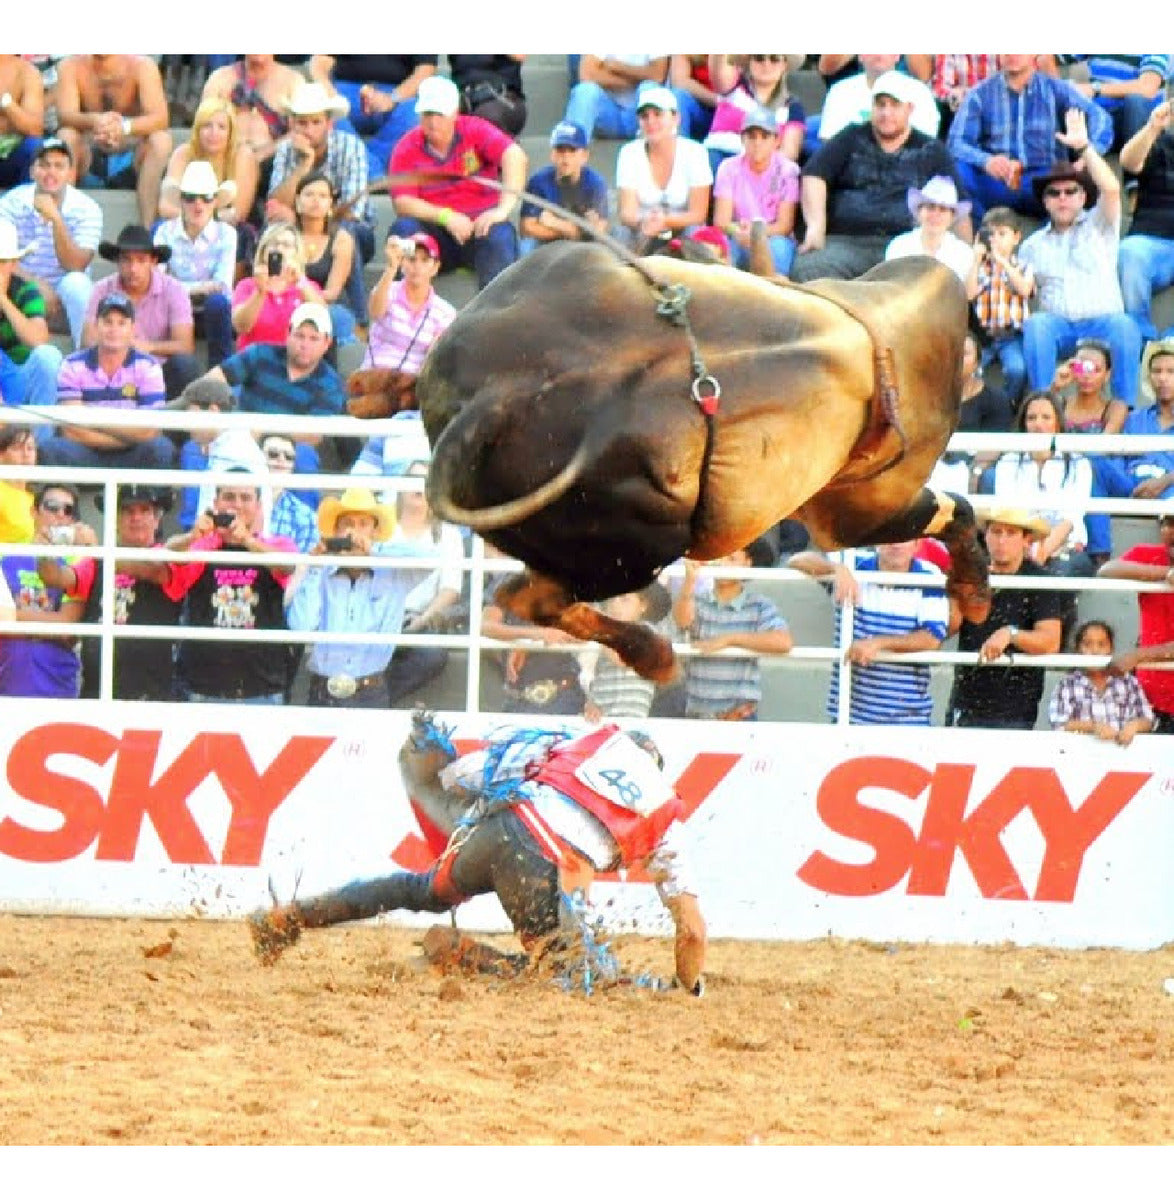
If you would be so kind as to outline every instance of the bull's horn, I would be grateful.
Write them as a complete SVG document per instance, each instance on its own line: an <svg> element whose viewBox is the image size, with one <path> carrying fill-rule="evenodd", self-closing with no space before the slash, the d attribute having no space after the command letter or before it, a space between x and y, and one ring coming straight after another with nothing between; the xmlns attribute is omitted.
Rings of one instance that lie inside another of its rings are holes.
<svg viewBox="0 0 1174 1200"><path fill-rule="evenodd" d="M465 526L479 533L514 525L533 515L560 498L578 480L593 455L583 443L570 461L557 475L527 495L501 504L479 509L470 509L459 506L450 497L448 464L446 459L437 472L437 458L433 459L433 469L429 474L426 490L430 506L439 518L453 524Z"/></svg>
<svg viewBox="0 0 1174 1200"><path fill-rule="evenodd" d="M752 222L749 252L749 272L756 276L769 279L777 277L777 273L766 230L766 223L760 219Z"/></svg>

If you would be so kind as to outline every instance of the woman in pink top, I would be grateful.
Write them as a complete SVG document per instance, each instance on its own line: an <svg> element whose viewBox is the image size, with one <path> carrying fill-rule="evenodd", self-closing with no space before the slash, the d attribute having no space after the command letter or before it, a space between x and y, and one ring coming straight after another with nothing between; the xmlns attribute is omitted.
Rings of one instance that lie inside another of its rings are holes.
<svg viewBox="0 0 1174 1200"><path fill-rule="evenodd" d="M232 300L232 326L237 335L237 351L256 343L285 345L293 312L303 302L324 303L321 289L304 275L305 252L300 234L292 224L278 222L267 227L260 239L254 261L252 277L242 280L234 290Z"/></svg>
<svg viewBox="0 0 1174 1200"><path fill-rule="evenodd" d="M740 152L739 136L744 115L759 107L765 107L774 112L779 128L779 148L784 156L798 162L801 153L806 129L806 115L802 104L789 94L786 78L789 66L795 69L802 65L803 55L764 54L744 56L710 55L709 70L712 88L721 98L715 110L710 130L703 143L709 153L711 168L715 174L721 161Z"/></svg>

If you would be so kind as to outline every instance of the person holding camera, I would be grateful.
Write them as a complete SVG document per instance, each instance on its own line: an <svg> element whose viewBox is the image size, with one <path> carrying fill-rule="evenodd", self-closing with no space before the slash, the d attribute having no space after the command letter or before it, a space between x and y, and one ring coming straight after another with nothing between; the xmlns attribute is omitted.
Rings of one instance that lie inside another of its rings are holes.
<svg viewBox="0 0 1174 1200"><path fill-rule="evenodd" d="M305 249L301 234L293 224L278 222L267 227L259 240L251 277L242 280L235 287L232 297L232 324L237 336L236 347L238 352L254 344L283 345L286 339L293 313L303 303L323 303L322 290L305 273Z"/></svg>
<svg viewBox="0 0 1174 1200"><path fill-rule="evenodd" d="M440 247L435 238L421 231L405 238L389 231L385 245L385 269L370 295L369 312L372 320L369 341L369 355L372 365L389 368L413 375L418 374L428 350L456 317L456 307L435 292L433 282L440 269Z"/></svg>
<svg viewBox="0 0 1174 1200"><path fill-rule="evenodd" d="M353 643L315 643L310 647L308 704L317 707L388 708L390 703L386 671L395 647L365 641L370 634L398 634L403 626L406 600L413 589L430 575L432 566L378 568L344 563L331 566L299 566L286 593L286 617L289 628L305 632L354 633L361 639ZM341 496L324 498L317 512L321 540L310 553L357 558L393 553L397 556L434 553L434 548L400 544L392 550L385 545L395 529L395 515L366 488L349 488Z"/></svg>

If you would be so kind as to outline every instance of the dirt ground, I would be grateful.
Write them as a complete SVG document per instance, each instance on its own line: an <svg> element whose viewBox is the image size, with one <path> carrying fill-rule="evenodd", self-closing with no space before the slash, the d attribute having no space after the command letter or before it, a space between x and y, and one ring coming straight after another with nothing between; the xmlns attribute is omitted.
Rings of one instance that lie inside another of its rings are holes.
<svg viewBox="0 0 1174 1200"><path fill-rule="evenodd" d="M1150 954L844 943L712 943L705 998L620 989L588 997L547 983L447 978L421 960L418 931L369 926L314 931L269 969L255 962L243 923L53 919L0 916L0 1142L7 1144L924 1144L1167 1144L1174 1141L1173 999L1162 986L1174 973L1174 946ZM615 944L628 967L672 973L669 943L632 938Z"/></svg>

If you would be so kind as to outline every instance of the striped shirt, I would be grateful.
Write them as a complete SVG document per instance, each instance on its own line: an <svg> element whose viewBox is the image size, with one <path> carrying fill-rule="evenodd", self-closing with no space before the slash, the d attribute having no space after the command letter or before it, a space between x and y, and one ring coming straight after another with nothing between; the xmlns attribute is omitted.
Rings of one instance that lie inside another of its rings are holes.
<svg viewBox="0 0 1174 1200"><path fill-rule="evenodd" d="M292 415L340 415L344 409L346 397L344 385L336 370L323 360L309 375L297 380L290 379L287 364L287 353L284 345L254 344L227 359L219 366L233 391L239 390L240 411L247 412Z"/></svg>
<svg viewBox="0 0 1174 1200"><path fill-rule="evenodd" d="M328 135L325 158L322 163L314 165L313 170L323 172L332 182L341 202L356 201L351 211L357 221L366 222L371 219L369 198L363 193L368 184L368 160L366 147L356 134L333 128ZM293 169L293 154L291 140L287 135L279 141L274 155L269 194L271 197Z"/></svg>
<svg viewBox="0 0 1174 1200"><path fill-rule="evenodd" d="M1097 690L1087 672L1076 669L1064 675L1056 686L1049 704L1049 720L1054 729L1062 728L1068 721L1089 721L1108 725L1120 732L1128 722L1140 719L1153 720L1153 711L1136 676L1131 673L1123 676L1108 676L1104 690Z"/></svg>
<svg viewBox="0 0 1174 1200"><path fill-rule="evenodd" d="M192 285L212 281L221 284L225 293L231 295L234 285L234 275L237 247L237 231L231 224L213 219L193 240L184 230L182 218L175 218L160 225L154 235L154 244L171 248L173 254L163 270L181 282L190 293Z"/></svg>
<svg viewBox="0 0 1174 1200"><path fill-rule="evenodd" d="M1118 276L1119 222L1107 222L1098 206L1082 213L1071 227L1058 231L1050 223L1028 237L1021 245L1019 255L1021 263L1034 269L1040 310L1074 321L1125 312Z"/></svg>
<svg viewBox="0 0 1174 1200"><path fill-rule="evenodd" d="M851 668L850 723L860 725L930 725L932 720L931 669L928 665L880 662ZM900 636L922 630L943 641L948 633L949 603L943 590L863 583L860 603L853 612L852 639ZM836 720L839 699L839 671L833 668L827 707L829 719ZM858 558L853 569L858 572L880 571L877 553L869 553ZM919 559L912 560L908 573L941 577L941 572L934 566ZM836 607L836 642L842 648L842 608Z"/></svg>
<svg viewBox="0 0 1174 1200"><path fill-rule="evenodd" d="M22 247L31 246L31 252L20 262L23 273L56 285L66 273L56 255L52 225L37 214L33 206L35 186L31 182L13 188L0 198L0 217L6 218L16 227L18 244ZM81 249L96 253L102 236L102 210L94 200L72 186L66 186L59 203L61 214L72 241Z"/></svg>
<svg viewBox="0 0 1174 1200"><path fill-rule="evenodd" d="M177 329L193 326L192 304L182 283L156 267L152 272L147 294L143 297L134 299L136 336L152 342L169 340L175 337ZM96 321L98 304L109 295L124 292L119 276L115 273L105 277L94 286L86 309L85 320L90 323Z"/></svg>
<svg viewBox="0 0 1174 1200"><path fill-rule="evenodd" d="M954 89L969 90L998 71L997 56L989 54L934 54L930 86L935 98L944 101L948 100Z"/></svg>
<svg viewBox="0 0 1174 1200"><path fill-rule="evenodd" d="M1057 56L1066 63L1086 61L1091 80L1100 83L1125 83L1135 81L1148 72L1155 74L1159 77L1163 86L1169 81L1174 63L1174 56L1158 54L1130 55L1098 54L1094 55L1069 55ZM1123 97L1099 96L1098 102L1110 110L1122 104ZM1152 99L1152 106L1157 106L1164 98L1161 86Z"/></svg>
<svg viewBox="0 0 1174 1200"><path fill-rule="evenodd" d="M1029 298L1019 294L1011 283L1007 271L987 258L979 268L977 277L979 290L973 302L975 312L981 326L991 337L1000 338L1021 331L1029 311ZM1018 258L1012 256L1011 263L1019 268ZM1024 272L1029 278L1033 273L1029 266Z"/></svg>
<svg viewBox="0 0 1174 1200"><path fill-rule="evenodd" d="M44 318L46 313L44 299L39 289L33 284L12 274L7 290L8 299L26 318ZM6 313L0 310L0 350L13 364L20 366L27 362L32 348L20 339Z"/></svg>
<svg viewBox="0 0 1174 1200"><path fill-rule="evenodd" d="M655 684L643 678L632 669L609 655L601 652L598 658L588 697L600 710L603 715L610 718L644 718L648 716L655 693Z"/></svg>
<svg viewBox="0 0 1174 1200"><path fill-rule="evenodd" d="M166 392L161 365L158 360L131 347L121 365L109 376L100 365L98 347L92 347L72 354L64 360L58 376L58 402L79 400L86 405L121 408L161 407L165 400Z"/></svg>
<svg viewBox="0 0 1174 1200"><path fill-rule="evenodd" d="M413 309L407 300L404 281L400 280L391 284L388 290L388 307L384 315L370 324L369 354L374 366L396 369L414 375L419 373L428 350L455 318L456 312L454 306L431 289L423 309Z"/></svg>
<svg viewBox="0 0 1174 1200"><path fill-rule="evenodd" d="M299 551L309 553L320 539L315 510L287 489L274 501L269 520L266 527L269 534L287 538L298 546Z"/></svg>
<svg viewBox="0 0 1174 1200"><path fill-rule="evenodd" d="M685 664L686 715L690 717L716 717L743 703L760 703L762 694L760 659L756 656L729 657L714 655L689 657ZM688 632L692 641L703 641L723 634L769 632L789 628L776 607L767 597L744 589L725 603L712 595L697 594L694 599L695 616L692 627Z"/></svg>

